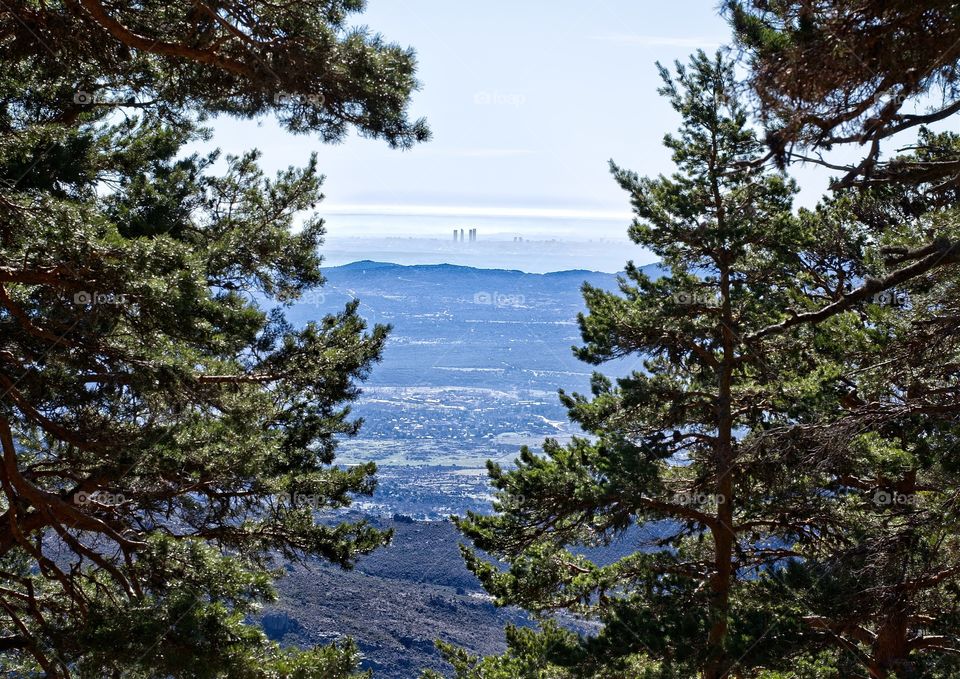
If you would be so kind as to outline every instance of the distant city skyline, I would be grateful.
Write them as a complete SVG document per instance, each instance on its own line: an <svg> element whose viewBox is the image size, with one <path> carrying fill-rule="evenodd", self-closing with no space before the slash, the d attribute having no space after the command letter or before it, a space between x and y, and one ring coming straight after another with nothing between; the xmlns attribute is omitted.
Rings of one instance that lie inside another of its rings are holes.
<svg viewBox="0 0 960 679"><path fill-rule="evenodd" d="M213 120L213 145L235 155L255 145L263 151L262 165L268 172L305 163L311 151L318 154L326 198L318 207L331 239L354 237L417 237L450 239L450 231L465 222L485 233L509 233L531 239L554 238L575 241L603 238L624 241L632 217L628 198L609 176L607 162L611 159L646 176L674 171L662 138L677 127L678 117L656 90L660 83L654 62L684 61L698 47L710 51L729 41L730 29L710 3L682 0L667 4L614 1L590 5L532 0L520 4L498 0L476 5L429 0L370 0L362 20L388 40L417 50L422 90L413 97L411 115L427 117L435 138L409 151L390 150L383 142L353 136L336 147L285 132L272 121ZM803 203L812 204L827 183L823 175L802 170ZM630 244L620 259L649 259L649 254Z"/></svg>

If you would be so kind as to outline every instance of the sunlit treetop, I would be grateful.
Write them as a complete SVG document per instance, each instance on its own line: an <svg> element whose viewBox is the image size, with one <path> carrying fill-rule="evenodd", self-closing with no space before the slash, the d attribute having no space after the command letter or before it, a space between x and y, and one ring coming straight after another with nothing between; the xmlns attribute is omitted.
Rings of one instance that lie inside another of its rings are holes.
<svg viewBox="0 0 960 679"><path fill-rule="evenodd" d="M425 120L410 120L406 111L411 93L417 89L414 51L389 42L350 20L365 7L362 0L281 1L262 4L240 0L183 2L108 0L69 0L65 1L4 3L0 10L0 55L6 67L24 78L20 88L2 94L18 99L18 110L0 124L16 127L29 120L72 122L90 111L117 108L151 108L169 115L225 113L246 118L274 113L285 128L293 132L318 134L324 141L341 141L351 127L366 136L385 139L391 146L408 147L430 136Z"/></svg>

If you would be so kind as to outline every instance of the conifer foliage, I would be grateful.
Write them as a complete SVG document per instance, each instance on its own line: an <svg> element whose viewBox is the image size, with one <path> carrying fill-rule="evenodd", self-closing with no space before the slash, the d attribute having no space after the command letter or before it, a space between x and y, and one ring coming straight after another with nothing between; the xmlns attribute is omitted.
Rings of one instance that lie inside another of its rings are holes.
<svg viewBox="0 0 960 679"><path fill-rule="evenodd" d="M519 605L541 616L543 632L511 631L509 651L501 657L480 659L443 647L461 677L486 677L521 669L530 676L747 677L949 677L956 668L956 447L955 237L958 222L951 190L935 183L874 185L836 191L814 210L792 210L793 183L764 163L766 153L741 102L731 61L699 53L673 76L663 69L663 94L683 119L678 133L664 138L678 170L669 177L642 178L612 163L613 178L629 193L636 217L629 235L658 257L664 274L653 278L629 263L617 294L585 286L579 357L590 364L636 356L641 368L615 381L596 373L590 396L560 393L571 417L588 435L564 445L547 439L541 452L523 449L514 470L489 464L491 482L498 491L494 514L457 519L478 549L506 564L506 569L470 549L464 550L468 565L501 604ZM956 157L956 136L923 132L927 145L901 161L917 163L935 148L940 157ZM562 624L571 615L600 625L591 634L577 635Z"/></svg>
<svg viewBox="0 0 960 679"><path fill-rule="evenodd" d="M541 612L568 610L604 622L602 633L576 649L567 649L567 660L587 668L627 662L640 653L678 671L702 671L704 677L724 677L735 665L761 664L767 652L763 629L771 620L750 594L760 570L790 555L785 538L802 539L806 529L800 517L785 516L782 526L768 520L776 501L776 470L784 461L752 454L742 435L781 415L792 400L785 385L799 382L811 359L807 343L793 333L768 332L787 308L803 302L808 278L800 252L816 253L837 240L794 218L791 208L794 184L756 161L764 152L737 97L732 63L719 54L712 58L700 53L672 76L664 69L662 93L683 119L678 133L664 138L678 170L672 175L646 179L612 164L613 177L629 194L637 217L630 231L631 239L656 253L667 272L655 280L629 264L618 295L586 286L584 294L589 313L579 319L585 344L576 353L595 365L614 358L636 357L643 367L615 383L597 373L590 396L561 394L571 416L590 436L565 445L547 440L542 456L524 449L514 471L491 465L490 475L499 493L494 517L471 516L458 522L477 547L511 564L505 573L468 551L468 563L498 600ZM580 548L628 539L637 548L613 563L591 563ZM852 274L843 258L822 269L821 295L834 294ZM635 542L643 531L655 534L645 545Z"/></svg>
<svg viewBox="0 0 960 679"><path fill-rule="evenodd" d="M256 151L222 159L186 150L206 137L202 119L214 113L246 117L274 113L286 128L337 141L350 129L404 147L428 136L424 122L407 120L406 105L415 86L413 53L348 24L363 2L67 2L10 2L0 7L0 177L0 441L3 458L0 503L0 668L17 676L352 676L358 655L353 644L288 653L269 643L249 619L258 601L269 599L275 558L322 557L344 567L390 538L365 524L320 521L315 512L343 507L374 488L373 464L346 468L333 465L336 440L359 429L347 406L383 349L387 327L366 327L354 304L298 329L285 321L283 307L323 281L318 251L324 228L312 212L323 195L316 159L268 178L258 167Z"/></svg>
<svg viewBox="0 0 960 679"><path fill-rule="evenodd" d="M957 159L935 161L924 154L895 158L898 141L934 151L937 147L914 137L919 128L943 123L960 112L960 6L948 0L882 0L867 2L856 0L797 1L729 0L724 3L739 42L749 58L749 82L755 95L771 152L782 164L798 157L824 164L839 172L839 185L890 183L956 185L960 170ZM830 151L839 145L858 149L855 162L830 161Z"/></svg>

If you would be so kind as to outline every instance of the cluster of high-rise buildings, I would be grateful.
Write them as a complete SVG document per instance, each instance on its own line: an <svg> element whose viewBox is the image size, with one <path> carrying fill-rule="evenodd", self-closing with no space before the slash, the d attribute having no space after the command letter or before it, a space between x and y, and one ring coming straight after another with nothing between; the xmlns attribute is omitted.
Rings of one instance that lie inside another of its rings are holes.
<svg viewBox="0 0 960 679"><path fill-rule="evenodd" d="M464 241L465 232L462 228L458 230L456 229L453 230L453 239L456 243L457 241L462 242ZM470 242L475 242L477 239L477 229L470 229L467 233Z"/></svg>

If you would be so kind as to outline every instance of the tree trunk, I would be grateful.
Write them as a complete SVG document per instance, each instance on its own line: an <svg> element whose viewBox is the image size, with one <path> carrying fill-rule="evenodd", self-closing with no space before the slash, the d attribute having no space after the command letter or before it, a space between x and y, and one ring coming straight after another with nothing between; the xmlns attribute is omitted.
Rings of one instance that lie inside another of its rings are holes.
<svg viewBox="0 0 960 679"><path fill-rule="evenodd" d="M717 438L716 449L717 477L715 487L718 525L713 529L714 549L714 572L710 580L710 628L707 641L707 659L703 673L704 679L719 679L726 676L729 669L725 646L728 630L730 592L734 576L733 556L736 538L732 528L734 511L733 487L734 457L732 433L733 427L731 399L735 345L730 299L730 281L728 268L723 263L720 273L720 285L723 349L718 386L717 409Z"/></svg>
<svg viewBox="0 0 960 679"><path fill-rule="evenodd" d="M725 474L717 485L717 499L724 498L723 502L718 506L717 517L720 524L713 532L715 553L714 566L714 573L710 581L710 615L711 625L708 636L708 654L707 663L704 669L704 679L719 679L727 674L727 665L725 645L728 628L729 602L733 571L732 559L735 537L731 529L733 515L732 506L732 480L729 474Z"/></svg>
<svg viewBox="0 0 960 679"><path fill-rule="evenodd" d="M887 679L892 676L910 676L910 675L892 674L899 670L905 670L909 667L908 657L910 650L908 640L908 628L906 616L899 613L894 613L886 618L878 631L873 645L870 672L873 679Z"/></svg>

